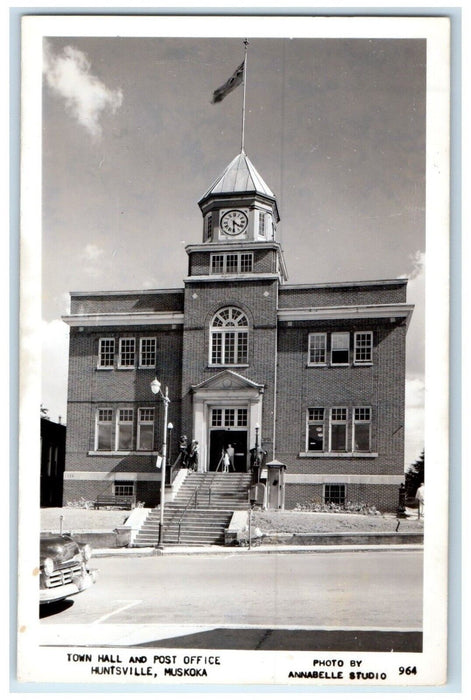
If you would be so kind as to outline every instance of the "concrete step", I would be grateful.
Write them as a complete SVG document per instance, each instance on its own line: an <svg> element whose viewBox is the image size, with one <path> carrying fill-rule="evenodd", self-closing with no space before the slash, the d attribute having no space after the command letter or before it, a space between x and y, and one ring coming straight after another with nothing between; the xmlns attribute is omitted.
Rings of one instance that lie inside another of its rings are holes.
<svg viewBox="0 0 471 700"><path fill-rule="evenodd" d="M224 474L209 472L205 474L189 473L176 495L174 500L165 504L164 521L164 541L168 544L178 544L197 545L224 544L224 533L235 510L246 510L248 506L248 492L251 482L251 476L245 473L234 473ZM135 540L136 546L153 546L158 543L160 524L160 508L155 508L147 517ZM197 488L197 508L187 507ZM181 524L179 519L183 517Z"/></svg>
<svg viewBox="0 0 471 700"><path fill-rule="evenodd" d="M203 531L207 532L212 531L222 531L226 529L228 525L228 521L223 523L182 523L181 527L177 524L169 526L164 526L164 531L168 532L181 530L181 532L192 532ZM142 534L153 535L159 532L159 527L149 527L141 530L138 534L138 536Z"/></svg>

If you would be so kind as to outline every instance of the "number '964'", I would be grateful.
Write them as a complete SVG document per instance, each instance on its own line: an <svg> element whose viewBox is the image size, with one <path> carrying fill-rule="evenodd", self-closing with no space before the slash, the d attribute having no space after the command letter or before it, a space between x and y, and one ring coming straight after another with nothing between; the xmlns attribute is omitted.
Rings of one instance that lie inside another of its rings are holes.
<svg viewBox="0 0 471 700"><path fill-rule="evenodd" d="M400 665L399 670L399 675L415 675L417 674L417 670L416 666L409 666L405 667Z"/></svg>

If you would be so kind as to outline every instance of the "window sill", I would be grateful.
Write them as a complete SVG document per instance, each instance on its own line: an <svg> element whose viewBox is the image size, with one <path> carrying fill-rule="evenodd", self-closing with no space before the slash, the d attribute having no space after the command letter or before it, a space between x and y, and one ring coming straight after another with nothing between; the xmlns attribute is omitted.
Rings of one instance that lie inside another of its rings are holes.
<svg viewBox="0 0 471 700"><path fill-rule="evenodd" d="M98 366L95 368L99 371L103 371L102 370L106 371L110 371L114 369L114 366Z"/></svg>
<svg viewBox="0 0 471 700"><path fill-rule="evenodd" d="M152 456L157 456L161 453L155 451L133 450L129 451L97 450L87 451L87 456L117 457L122 457L131 455Z"/></svg>
<svg viewBox="0 0 471 700"><path fill-rule="evenodd" d="M302 452L298 453L298 458L374 458L378 457L378 453L374 452L320 452L312 451L310 452Z"/></svg>
<svg viewBox="0 0 471 700"><path fill-rule="evenodd" d="M318 364L306 363L306 368L318 368L322 369L329 368L348 368L357 367L355 368L362 367L373 367L373 362L369 363L335 364Z"/></svg>
<svg viewBox="0 0 471 700"><path fill-rule="evenodd" d="M247 364L209 364L208 363L207 368L211 369L215 369L236 368L247 368L251 365Z"/></svg>

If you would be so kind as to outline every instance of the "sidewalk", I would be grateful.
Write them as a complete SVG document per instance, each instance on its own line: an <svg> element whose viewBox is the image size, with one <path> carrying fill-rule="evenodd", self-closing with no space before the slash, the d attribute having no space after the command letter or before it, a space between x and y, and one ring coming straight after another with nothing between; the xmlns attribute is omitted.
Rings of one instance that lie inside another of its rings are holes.
<svg viewBox="0 0 471 700"><path fill-rule="evenodd" d="M423 544L406 544L392 545L382 544L378 545L358 544L350 545L253 545L250 549L246 547L229 547L215 545L186 547L187 546L142 547L98 549L93 550L93 558L107 557L164 556L174 556L189 555L194 556L223 555L227 556L259 554L318 553L356 551L423 551Z"/></svg>

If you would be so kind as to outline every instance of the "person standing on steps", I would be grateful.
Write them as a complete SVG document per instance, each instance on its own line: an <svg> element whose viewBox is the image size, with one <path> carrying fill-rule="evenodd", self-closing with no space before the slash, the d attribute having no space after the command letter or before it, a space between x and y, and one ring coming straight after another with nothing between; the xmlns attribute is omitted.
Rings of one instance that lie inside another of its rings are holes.
<svg viewBox="0 0 471 700"><path fill-rule="evenodd" d="M235 471L234 458L235 451L233 446L229 443L226 451L229 458L229 469L232 469L232 471Z"/></svg>
<svg viewBox="0 0 471 700"><path fill-rule="evenodd" d="M193 440L189 446L188 455L188 466L190 470L194 471L198 471L198 441Z"/></svg>

